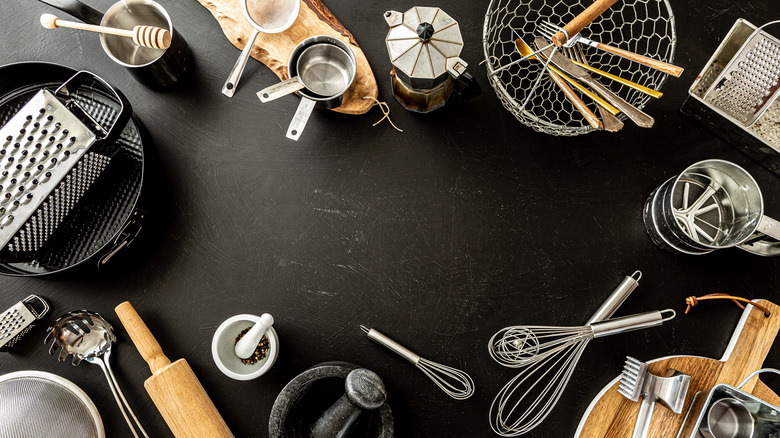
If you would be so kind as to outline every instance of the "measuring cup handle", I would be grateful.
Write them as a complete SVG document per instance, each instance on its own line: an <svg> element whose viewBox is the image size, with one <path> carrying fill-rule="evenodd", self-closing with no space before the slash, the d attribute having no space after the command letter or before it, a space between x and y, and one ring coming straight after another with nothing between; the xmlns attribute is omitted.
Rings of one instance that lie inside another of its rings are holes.
<svg viewBox="0 0 780 438"><path fill-rule="evenodd" d="M257 95L261 102L265 103L279 98L300 90L305 87L304 86L297 76L273 85L260 90Z"/></svg>
<svg viewBox="0 0 780 438"><path fill-rule="evenodd" d="M309 99L305 97L302 97L292 121L291 122L286 135L287 138L297 141L306 125L311 114L316 104L314 100Z"/></svg>
<svg viewBox="0 0 780 438"><path fill-rule="evenodd" d="M762 216L755 233L749 238L747 242L739 245L739 248L752 253L763 256L775 256L780 255L780 221L767 216Z"/></svg>
<svg viewBox="0 0 780 438"><path fill-rule="evenodd" d="M229 77L223 87L221 92L226 96L231 97L234 95L236 88L241 77L256 40L259 35L260 31L253 28L253 32L242 51L240 56L230 73Z"/></svg>
<svg viewBox="0 0 780 438"><path fill-rule="evenodd" d="M77 0L38 0L43 3L49 5L73 16L86 23L96 25L100 25L104 14L85 4Z"/></svg>

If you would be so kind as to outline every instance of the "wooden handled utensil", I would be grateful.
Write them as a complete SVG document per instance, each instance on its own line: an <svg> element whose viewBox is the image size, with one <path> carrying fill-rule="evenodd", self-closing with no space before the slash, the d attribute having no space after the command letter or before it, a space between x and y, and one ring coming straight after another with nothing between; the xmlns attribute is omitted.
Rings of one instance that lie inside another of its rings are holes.
<svg viewBox="0 0 780 438"><path fill-rule="evenodd" d="M661 374L670 368L692 376L682 413L688 411L696 393L700 391L708 392L716 384L723 383L736 386L752 372L761 368L780 329L780 307L764 299L756 301L771 312L768 318L760 308L748 306L742 316L721 360L699 357L675 356L658 359L648 362L650 372ZM608 384L591 403L581 421L575 434L575 438L631 437L640 403L632 402L618 393L619 377ZM649 430L648 438L690 437L694 431L696 419L707 399L706 395L697 398L682 434L678 434L686 416L682 414L678 415L667 409L657 409L652 419ZM774 405L780 405L780 397L756 377L746 384L742 389Z"/></svg>
<svg viewBox="0 0 780 438"><path fill-rule="evenodd" d="M562 47L565 42L571 37L578 33L613 5L618 0L597 0L563 27L564 32L562 31L557 32L551 39L554 44L558 47Z"/></svg>
<svg viewBox="0 0 780 438"><path fill-rule="evenodd" d="M143 321L129 302L125 302L116 307L115 311L139 352L151 369L152 376L145 381L144 386L159 411L176 438L235 438L231 432L185 359L172 362L165 356L160 346Z"/></svg>
<svg viewBox="0 0 780 438"><path fill-rule="evenodd" d="M171 35L169 31L158 27L142 25L137 25L131 30L120 29L62 20L51 14L43 14L40 19L42 26L48 29L54 29L61 27L76 29L132 38L135 44L145 47L157 49L167 49L171 43Z"/></svg>

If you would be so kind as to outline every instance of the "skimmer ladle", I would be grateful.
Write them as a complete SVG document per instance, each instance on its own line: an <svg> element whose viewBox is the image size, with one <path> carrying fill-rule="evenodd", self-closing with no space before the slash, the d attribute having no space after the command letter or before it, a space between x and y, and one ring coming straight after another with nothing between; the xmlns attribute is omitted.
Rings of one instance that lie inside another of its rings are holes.
<svg viewBox="0 0 780 438"><path fill-rule="evenodd" d="M142 435L146 438L149 437L129 405L119 386L109 363L112 343L116 341L111 325L97 313L82 310L69 312L58 319L47 329L47 333L44 343L52 342L49 348L49 354L54 355L57 349L61 347L58 357L58 362L64 362L68 355L73 355L72 364L76 366L83 361L98 365L103 371L122 414L131 430L135 438L140 438L128 416L128 412Z"/></svg>

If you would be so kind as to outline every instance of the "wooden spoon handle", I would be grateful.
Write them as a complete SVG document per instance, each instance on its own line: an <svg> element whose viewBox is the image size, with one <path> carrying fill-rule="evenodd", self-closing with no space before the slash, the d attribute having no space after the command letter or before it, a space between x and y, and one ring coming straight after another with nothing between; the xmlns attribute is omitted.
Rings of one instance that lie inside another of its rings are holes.
<svg viewBox="0 0 780 438"><path fill-rule="evenodd" d="M571 38L613 5L618 0L598 0L590 6L564 26L563 28L568 34ZM561 47L567 40L566 35L562 32L557 32L552 38L553 43L558 47Z"/></svg>
<svg viewBox="0 0 780 438"><path fill-rule="evenodd" d="M622 57L641 64L669 74L678 77L682 74L683 68L647 57L625 50L602 43L597 43L596 47L602 50Z"/></svg>
<svg viewBox="0 0 780 438"><path fill-rule="evenodd" d="M137 349L143 358L148 364L153 375L159 371L172 363L164 354L161 347L138 314L132 305L128 302L124 302L115 308L116 313Z"/></svg>

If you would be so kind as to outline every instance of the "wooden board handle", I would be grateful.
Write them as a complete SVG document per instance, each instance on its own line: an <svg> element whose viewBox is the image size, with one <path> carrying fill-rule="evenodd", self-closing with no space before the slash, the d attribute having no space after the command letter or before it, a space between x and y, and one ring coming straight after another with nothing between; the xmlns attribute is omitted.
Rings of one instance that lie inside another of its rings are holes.
<svg viewBox="0 0 780 438"><path fill-rule="evenodd" d="M683 68L667 63L643 56L632 52L608 45L599 42L596 46L600 49L652 68L674 76L678 77L683 73Z"/></svg>
<svg viewBox="0 0 780 438"><path fill-rule="evenodd" d="M598 0L583 11L563 27L571 38L613 5L618 0ZM558 47L561 47L567 40L566 35L562 32L557 32L552 38L553 43Z"/></svg>
<svg viewBox="0 0 780 438"><path fill-rule="evenodd" d="M164 354L161 347L131 304L126 301L115 308L116 313L137 349L143 358L148 364L153 375L172 363Z"/></svg>

